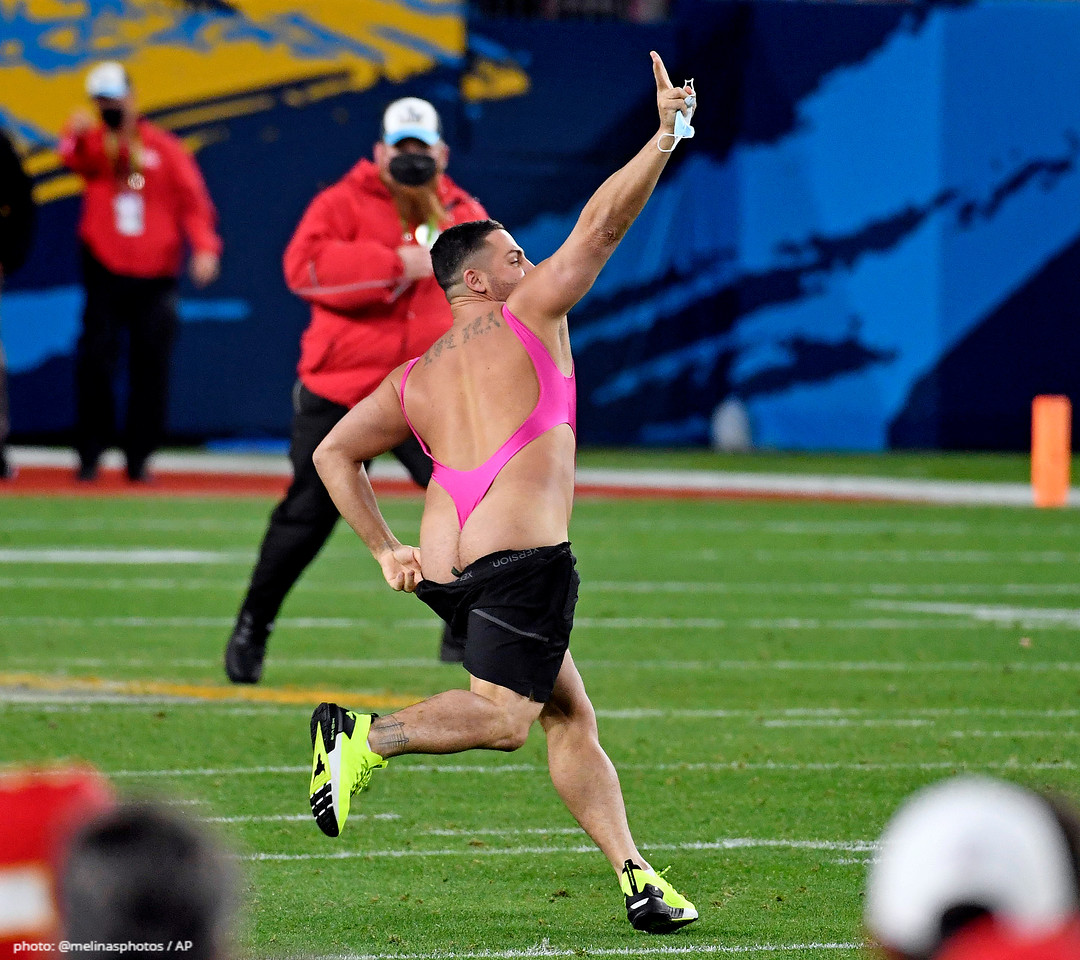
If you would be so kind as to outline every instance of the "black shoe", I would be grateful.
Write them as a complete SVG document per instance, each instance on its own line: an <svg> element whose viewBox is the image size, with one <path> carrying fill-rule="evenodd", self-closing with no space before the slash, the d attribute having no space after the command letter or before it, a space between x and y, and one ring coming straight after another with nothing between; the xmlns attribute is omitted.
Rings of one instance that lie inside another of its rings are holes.
<svg viewBox="0 0 1080 960"><path fill-rule="evenodd" d="M441 662L452 663L460 663L464 661L465 647L464 640L454 637L448 624L444 626L440 647L439 658Z"/></svg>
<svg viewBox="0 0 1080 960"><path fill-rule="evenodd" d="M80 465L77 471L76 478L79 482L92 482L96 480L98 475L98 463L95 461L83 461Z"/></svg>
<svg viewBox="0 0 1080 960"><path fill-rule="evenodd" d="M653 934L664 934L673 932L698 918L698 913L694 905L678 892L663 876L664 871L659 874L643 869L631 860L626 860L620 878L620 882L625 898L628 919L634 929Z"/></svg>
<svg viewBox="0 0 1080 960"><path fill-rule="evenodd" d="M11 464L6 455L6 450L0 445L0 480L5 480L13 478L15 474L14 468Z"/></svg>
<svg viewBox="0 0 1080 960"><path fill-rule="evenodd" d="M241 610L225 651L225 667L228 678L235 683L257 683L261 676L268 638L274 623L264 624L256 621L254 617L249 611Z"/></svg>
<svg viewBox="0 0 1080 960"><path fill-rule="evenodd" d="M127 478L129 482L138 483L145 483L150 481L150 475L145 460L140 461L128 461L126 469Z"/></svg>

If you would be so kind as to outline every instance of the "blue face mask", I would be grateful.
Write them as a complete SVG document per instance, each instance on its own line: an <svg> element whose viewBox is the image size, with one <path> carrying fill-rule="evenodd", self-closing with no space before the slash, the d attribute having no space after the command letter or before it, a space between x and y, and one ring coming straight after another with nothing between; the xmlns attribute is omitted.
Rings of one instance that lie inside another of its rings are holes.
<svg viewBox="0 0 1080 960"><path fill-rule="evenodd" d="M696 132L690 122L696 107L696 92L684 98L684 102L687 109L685 114L681 111L675 115L674 132L661 134L656 147L662 152L668 153L673 152L675 148L682 139L692 138ZM670 147L666 149L661 145L666 138L671 138L672 142ZM693 79L684 83L684 86L689 86L693 90Z"/></svg>

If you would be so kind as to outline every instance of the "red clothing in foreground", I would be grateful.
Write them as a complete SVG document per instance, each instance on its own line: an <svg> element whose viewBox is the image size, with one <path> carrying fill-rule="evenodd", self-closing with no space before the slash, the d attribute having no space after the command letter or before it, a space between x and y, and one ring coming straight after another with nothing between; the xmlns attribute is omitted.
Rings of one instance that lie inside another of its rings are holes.
<svg viewBox="0 0 1080 960"><path fill-rule="evenodd" d="M0 777L0 957L8 958L26 950L27 957L48 954L48 950L33 950L40 943L55 943L60 924L59 879L73 834L96 816L111 808L115 802L112 788L101 774L84 765L37 768L7 768Z"/></svg>
<svg viewBox="0 0 1080 960"><path fill-rule="evenodd" d="M399 364L422 353L451 326L452 319L446 298L433 276L402 284L403 266L395 248L414 241L415 224L403 225L389 191L379 178L377 165L362 159L345 177L319 194L307 209L284 254L284 272L289 288L311 304L311 323L302 335L299 380L314 394L349 408L367 395ZM488 217L483 207L443 174L436 190L449 219L442 227Z"/></svg>
<svg viewBox="0 0 1080 960"><path fill-rule="evenodd" d="M1036 937L1025 937L1011 930L1003 924L988 919L979 921L961 930L950 939L935 960L1080 960L1080 917L1069 923L1053 934Z"/></svg>
<svg viewBox="0 0 1080 960"><path fill-rule="evenodd" d="M64 164L84 178L85 186L79 235L96 259L115 274L143 278L177 276L183 265L185 240L193 250L221 253L222 243L216 232L216 213L197 165L178 138L141 118L136 126L141 149L133 152L113 133L100 125L77 135L66 132L60 142L59 153Z"/></svg>

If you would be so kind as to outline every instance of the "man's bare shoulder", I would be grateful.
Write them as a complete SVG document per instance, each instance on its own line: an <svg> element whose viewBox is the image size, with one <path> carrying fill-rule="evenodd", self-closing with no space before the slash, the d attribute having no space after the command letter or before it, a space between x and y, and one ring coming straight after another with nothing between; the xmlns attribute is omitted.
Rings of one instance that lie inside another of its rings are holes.
<svg viewBox="0 0 1080 960"><path fill-rule="evenodd" d="M509 295L506 302L507 309L518 319L535 332L565 322L567 313L562 307L561 298L552 296L553 291L563 282L559 275L558 263L549 258L536 265L520 282Z"/></svg>

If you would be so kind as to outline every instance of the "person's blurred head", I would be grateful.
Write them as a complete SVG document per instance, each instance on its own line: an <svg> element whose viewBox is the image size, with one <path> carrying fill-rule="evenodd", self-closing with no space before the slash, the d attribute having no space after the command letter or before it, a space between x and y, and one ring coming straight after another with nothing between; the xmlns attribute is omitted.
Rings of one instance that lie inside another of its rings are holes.
<svg viewBox="0 0 1080 960"><path fill-rule="evenodd" d="M119 130L131 121L135 114L134 94L130 78L122 64L115 61L104 61L92 68L86 77L86 92L94 102L104 124L111 129Z"/></svg>
<svg viewBox="0 0 1080 960"><path fill-rule="evenodd" d="M70 847L60 880L61 919L64 939L77 943L174 943L174 956L197 960L222 960L227 957L238 890L231 858L211 838L169 809L149 804L125 804L93 821L77 834ZM80 950L80 956L97 957L97 953Z"/></svg>
<svg viewBox="0 0 1080 960"><path fill-rule="evenodd" d="M394 101L384 110L381 139L374 146L374 158L384 182L395 189L425 187L433 182L447 167L449 150L442 138L441 121L436 110L428 101L413 97L406 97Z"/></svg>
<svg viewBox="0 0 1080 960"><path fill-rule="evenodd" d="M877 858L868 873L864 919L868 931L889 955L918 960L935 955L947 939L976 919L989 917L1023 937L1048 936L1076 915L1080 907L1080 859L1076 821L1064 805L1018 785L983 777L963 776L918 791L902 805L883 832Z"/></svg>

